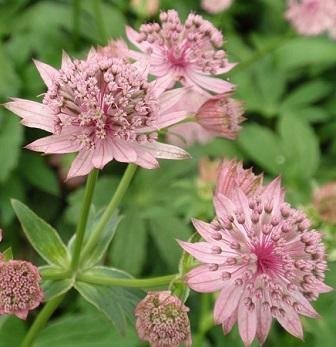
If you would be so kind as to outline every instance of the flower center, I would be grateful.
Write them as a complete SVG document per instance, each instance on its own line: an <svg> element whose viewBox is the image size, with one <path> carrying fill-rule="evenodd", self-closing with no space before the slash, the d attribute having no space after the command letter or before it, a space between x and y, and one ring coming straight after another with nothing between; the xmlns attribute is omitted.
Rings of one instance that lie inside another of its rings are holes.
<svg viewBox="0 0 336 347"><path fill-rule="evenodd" d="M187 66L188 62L186 58L186 54L185 53L186 49L182 48L183 49L177 49L171 48L173 49L169 49L167 53L167 58L170 63L173 67L184 68Z"/></svg>
<svg viewBox="0 0 336 347"><path fill-rule="evenodd" d="M276 254L274 242L266 242L262 240L257 243L252 247L251 251L256 255L257 259L256 261L257 265L257 273L259 274L264 273L270 275L274 275L278 273L281 269L281 260L280 255Z"/></svg>

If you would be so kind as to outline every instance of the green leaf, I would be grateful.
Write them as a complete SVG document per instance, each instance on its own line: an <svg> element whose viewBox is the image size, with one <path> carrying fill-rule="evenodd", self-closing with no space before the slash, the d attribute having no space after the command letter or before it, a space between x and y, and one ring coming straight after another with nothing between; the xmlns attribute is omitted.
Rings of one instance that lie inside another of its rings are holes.
<svg viewBox="0 0 336 347"><path fill-rule="evenodd" d="M278 136L268 128L255 124L251 124L244 127L238 141L244 150L248 155L252 159L271 174L278 175L285 158L283 153Z"/></svg>
<svg viewBox="0 0 336 347"><path fill-rule="evenodd" d="M115 329L111 328L110 322L102 315L98 313L93 313L91 312L87 314L69 314L58 319L47 326L39 335L33 347L94 347L109 347L114 346L121 347L137 347L141 345L134 329L128 329L125 336L120 336Z"/></svg>
<svg viewBox="0 0 336 347"><path fill-rule="evenodd" d="M47 164L44 158L35 154L29 153L25 153L22 157L20 163L21 171L23 175L28 181L31 184L43 191L57 196L59 195L59 183L57 178L54 172Z"/></svg>
<svg viewBox="0 0 336 347"><path fill-rule="evenodd" d="M40 255L44 259L50 264L66 268L70 261L70 257L67 249L58 234L57 231L22 203L17 200L12 200L12 205L17 216L22 226L24 232L33 247Z"/></svg>
<svg viewBox="0 0 336 347"><path fill-rule="evenodd" d="M89 302L106 315L120 332L125 332L127 327L128 321L133 321L134 317L134 309L136 304L139 300L141 291L133 289L129 289L120 287L114 287L98 285L93 284L80 281L75 283L75 287L80 294ZM87 274L98 275L102 276L118 278L133 278L130 275L117 269L97 266L84 273Z"/></svg>
<svg viewBox="0 0 336 347"><path fill-rule="evenodd" d="M182 250L177 243L175 239L180 239L184 240L188 239L190 235L190 231L189 227L178 218L172 214L169 210L165 210L164 208L158 208L151 209L150 228L150 232L153 239L159 251L162 258L167 264L170 270L172 271L176 270L180 258L182 253Z"/></svg>
<svg viewBox="0 0 336 347"><path fill-rule="evenodd" d="M0 316L0 343L1 347L16 347L20 345L25 335L25 326L24 322L20 319L14 316Z"/></svg>
<svg viewBox="0 0 336 347"><path fill-rule="evenodd" d="M282 139L282 143L286 159L286 172L285 170L286 177L294 178L299 180L313 176L317 169L319 164L319 148L318 141L311 127L303 121L289 116L285 116L280 119L279 126L279 131Z"/></svg>
<svg viewBox="0 0 336 347"><path fill-rule="evenodd" d="M10 247L8 248L3 252L2 253L3 259L6 261L12 260L13 259L13 255L12 248Z"/></svg>
<svg viewBox="0 0 336 347"><path fill-rule="evenodd" d="M41 286L43 291L44 297L44 301L48 301L58 296L67 292L72 288L74 284L74 280L72 279L64 279L62 280L43 280Z"/></svg>
<svg viewBox="0 0 336 347"><path fill-rule="evenodd" d="M4 110L0 110L0 156L1 160L0 171L0 182L4 182L9 178L12 171L17 166L22 144L23 136L23 128L18 119ZM0 74L1 77L1 71Z"/></svg>
<svg viewBox="0 0 336 347"><path fill-rule="evenodd" d="M143 220L137 211L129 209L126 216L122 220L118 228L118 232L115 237L110 253L111 262L117 267L122 269L135 275L138 275L142 270L146 257L146 249L147 237L146 228ZM126 253L132 256L125 256Z"/></svg>
<svg viewBox="0 0 336 347"><path fill-rule="evenodd" d="M2 49L0 45L0 77L1 75L0 82L0 102L4 101L3 99L13 96L18 93L21 83L19 77L16 73L12 61Z"/></svg>

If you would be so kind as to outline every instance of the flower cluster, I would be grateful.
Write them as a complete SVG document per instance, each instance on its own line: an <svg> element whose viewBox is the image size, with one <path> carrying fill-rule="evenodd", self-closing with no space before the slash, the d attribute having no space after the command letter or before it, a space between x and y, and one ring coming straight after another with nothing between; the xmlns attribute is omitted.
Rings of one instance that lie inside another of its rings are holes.
<svg viewBox="0 0 336 347"><path fill-rule="evenodd" d="M12 260L6 261L0 252L0 315L11 314L15 315L19 318L26 319L29 311L34 309L39 306L39 305L43 299L43 294L39 284L41 279L37 268L32 264L30 262L18 260ZM0 229L0 242L2 237L2 233Z"/></svg>
<svg viewBox="0 0 336 347"><path fill-rule="evenodd" d="M331 37L336 38L336 0L288 0L288 8L286 12L286 17L292 24L298 33L308 36L315 36L324 33L328 33Z"/></svg>
<svg viewBox="0 0 336 347"><path fill-rule="evenodd" d="M325 252L320 233L310 229L310 224L303 212L290 207L285 201L279 177L266 186L261 186L261 177L255 176L249 171L244 171L239 163L227 162L221 169L225 174L221 178L220 186L217 190L214 201L217 216L211 224L198 220L193 221L195 228L204 240L200 242L192 243L180 241L181 247L202 263L187 274L185 280L190 288L203 293L220 291L214 310L214 321L223 327L224 333L228 333L237 321L240 334L245 345L250 346L256 336L261 344L266 340L274 317L289 333L302 339L303 333L299 315L314 317L319 316L309 302L317 299L319 295L332 289L324 283L326 267Z"/></svg>
<svg viewBox="0 0 336 347"><path fill-rule="evenodd" d="M189 310L181 301L180 299L173 295L168 291L163 291L159 292L149 292L145 298L141 301L138 304L135 311L136 319L136 326L139 337L144 341L148 341L152 347L177 347L182 343L187 346L191 346L191 336L189 319L187 314Z"/></svg>

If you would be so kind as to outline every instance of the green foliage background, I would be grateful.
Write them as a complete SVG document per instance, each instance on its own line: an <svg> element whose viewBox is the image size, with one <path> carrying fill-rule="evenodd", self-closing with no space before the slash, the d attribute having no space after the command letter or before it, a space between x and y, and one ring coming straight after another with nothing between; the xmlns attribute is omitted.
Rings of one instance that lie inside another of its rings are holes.
<svg viewBox="0 0 336 347"><path fill-rule="evenodd" d="M203 14L224 32L229 60L241 63L230 74L230 78L237 86L236 96L244 101L248 119L238 140L234 142L218 139L205 146L195 146L190 149L194 159L182 162L162 162L161 169L154 171L139 170L121 207L123 217L105 263L127 271L135 276L146 277L176 272L181 251L175 242L175 238L186 239L193 233L190 223L191 216L210 220L213 214L209 192L199 187L197 165L200 158L207 155L212 158L235 157L243 159L246 167L253 166L256 172L264 172L268 179L281 174L291 202L298 206L310 207L313 187L336 178L336 43L325 37L305 38L295 35L283 17L286 0L237 0L229 11L213 16L208 15L201 10L198 0L161 0L161 9L177 8L184 19L190 10ZM112 38L125 37L124 28L126 22L136 27L152 18L134 10L126 0L62 0L58 1L0 0L0 103L14 96L35 99L45 90L32 62L33 57L59 67L62 49L76 57L84 56L91 45L103 44ZM23 201L61 231L63 240L69 240L77 221L83 188L71 189L66 186L49 159L21 148L26 144L43 134L38 131L22 127L16 117L1 107L0 112L0 224L6 234L0 250L12 245L15 258L31 259L35 264L41 262L23 237L9 201L11 197ZM49 325L37 340L35 347L141 346L131 325L125 336L120 336L107 319L73 293L62 305ZM305 341L300 342L275 325L265 347L283 346L334 347L336 338L336 294L332 292L321 297L316 304L322 317L316 321L304 319ZM214 297L192 293L188 302L194 335L194 345L198 347L217 346L242 346L236 330L227 337L223 336L221 329L212 325L211 314ZM108 202L124 169L123 165L113 162L102 172L93 201L98 211ZM24 322L12 317L0 317L0 347L18 347L30 321ZM336 286L336 266L331 262L327 280L329 285ZM324 225L329 240L335 239L333 227ZM336 246L331 240L329 246L332 253Z"/></svg>

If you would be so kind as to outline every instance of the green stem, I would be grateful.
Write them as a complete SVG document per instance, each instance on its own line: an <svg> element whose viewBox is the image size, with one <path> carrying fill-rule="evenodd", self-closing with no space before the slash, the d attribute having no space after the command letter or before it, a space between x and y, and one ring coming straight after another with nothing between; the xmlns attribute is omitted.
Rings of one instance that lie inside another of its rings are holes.
<svg viewBox="0 0 336 347"><path fill-rule="evenodd" d="M78 280L94 284L108 286L119 286L123 287L144 288L148 288L161 286L168 285L171 281L177 277L177 274L151 278L145 279L135 279L113 278L102 276L98 274L82 274L77 277Z"/></svg>
<svg viewBox="0 0 336 347"><path fill-rule="evenodd" d="M92 233L82 252L82 258L85 258L92 250L95 246L104 230L115 210L118 206L122 199L136 171L137 166L134 164L129 164L110 202Z"/></svg>
<svg viewBox="0 0 336 347"><path fill-rule="evenodd" d="M73 0L72 13L73 11L73 40L75 48L77 48L79 39L80 23L80 10L81 12L80 0Z"/></svg>
<svg viewBox="0 0 336 347"><path fill-rule="evenodd" d="M100 36L101 42L102 44L106 44L108 40L108 36L106 30L104 21L102 16L101 1L102 0L94 0L93 2L92 0L93 11L95 16L95 20L99 36Z"/></svg>
<svg viewBox="0 0 336 347"><path fill-rule="evenodd" d="M76 233L71 265L71 269L74 273L77 269L79 264L80 256L81 251L85 233L87 222L91 204L93 194L99 171L95 168L90 174L87 179L85 191L84 198L81 210L80 218L77 226Z"/></svg>
<svg viewBox="0 0 336 347"><path fill-rule="evenodd" d="M31 347L37 335L43 328L46 324L48 320L60 304L64 298L65 294L63 294L53 299L46 303L42 310L39 313L37 317L34 322L30 328L21 345L21 347Z"/></svg>
<svg viewBox="0 0 336 347"><path fill-rule="evenodd" d="M39 268L39 272L44 280L61 280L71 278L71 271L68 270L68 271L61 270L44 268Z"/></svg>

